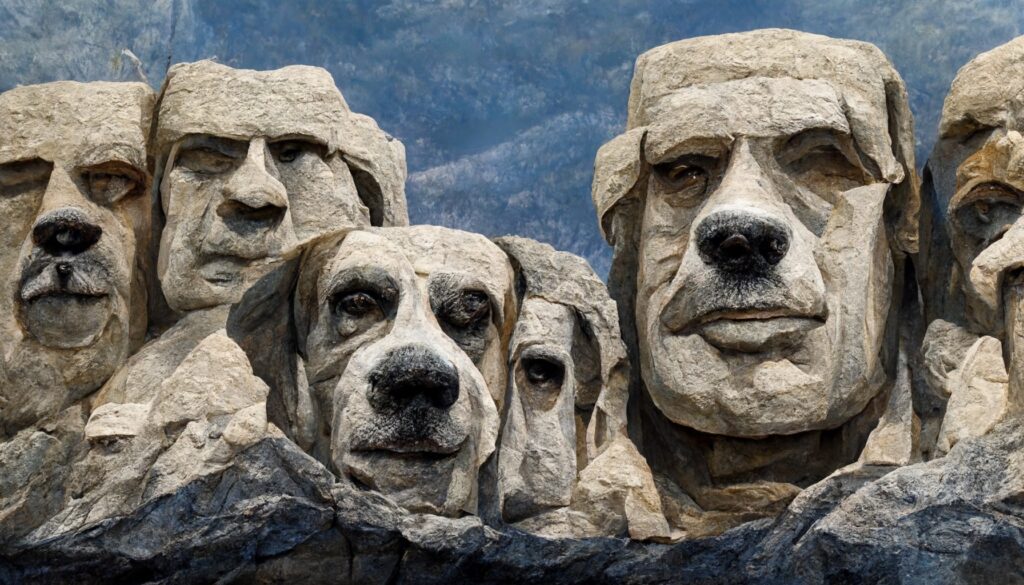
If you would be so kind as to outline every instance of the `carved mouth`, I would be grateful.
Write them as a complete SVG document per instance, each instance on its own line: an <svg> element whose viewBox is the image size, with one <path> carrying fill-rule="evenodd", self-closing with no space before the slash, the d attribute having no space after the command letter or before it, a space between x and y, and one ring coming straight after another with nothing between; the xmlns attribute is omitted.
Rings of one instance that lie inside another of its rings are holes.
<svg viewBox="0 0 1024 585"><path fill-rule="evenodd" d="M720 349L749 353L755 353L788 348L800 342L808 332L824 325L826 318L819 316L794 315L790 312L778 310L753 312L737 311L718 312L704 317L693 330L710 344Z"/></svg>
<svg viewBox="0 0 1024 585"><path fill-rule="evenodd" d="M237 257L217 255L206 258L199 269L199 273L202 278L208 282L215 284L226 285L238 282L242 279L242 271L252 264L252 261Z"/></svg>

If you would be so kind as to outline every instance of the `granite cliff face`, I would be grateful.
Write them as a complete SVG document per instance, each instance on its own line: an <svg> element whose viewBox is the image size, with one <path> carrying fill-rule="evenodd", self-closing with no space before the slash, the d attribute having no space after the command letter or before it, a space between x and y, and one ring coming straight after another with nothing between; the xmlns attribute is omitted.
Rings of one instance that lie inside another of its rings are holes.
<svg viewBox="0 0 1024 585"><path fill-rule="evenodd" d="M139 82L57 82L20 86L0 94L0 238L0 300L0 580L5 582L642 583L1023 583L1020 321L1024 174L1019 100L1024 41L1017 39L977 57L959 71L944 102L937 144L919 180L909 95L893 64L875 45L782 29L688 38L653 48L637 57L622 131L597 150L591 193L601 233L613 251L607 287L584 258L531 239L409 224L407 148L372 117L353 111L328 70L304 65L253 71L206 60L169 66L157 92ZM145 27L195 22L200 8L175 1ZM579 127L601 128L602 118L569 115ZM440 171L434 187L458 191ZM115 75L143 75L143 63Z"/></svg>

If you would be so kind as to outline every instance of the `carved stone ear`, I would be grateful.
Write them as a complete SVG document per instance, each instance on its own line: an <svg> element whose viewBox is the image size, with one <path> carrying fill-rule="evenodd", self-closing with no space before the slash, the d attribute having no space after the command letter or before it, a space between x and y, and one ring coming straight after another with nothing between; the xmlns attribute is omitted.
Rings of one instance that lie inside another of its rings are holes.
<svg viewBox="0 0 1024 585"><path fill-rule="evenodd" d="M352 113L349 118L349 122L339 138L344 159L350 169L360 197L369 210L372 226L405 226L409 224L404 187L407 175L404 145L400 141L381 130L373 119L365 115Z"/></svg>
<svg viewBox="0 0 1024 585"><path fill-rule="evenodd" d="M333 256L335 252L349 234L356 229L338 231L307 242L302 248L302 255L293 292L291 305L295 327L296 346L299 356L306 359L306 341L311 328L316 321L319 310L317 294L319 279L326 264Z"/></svg>
<svg viewBox="0 0 1024 585"><path fill-rule="evenodd" d="M643 142L646 135L646 127L632 129L604 144L599 150L596 157L592 187L592 196L596 209L602 233L607 241L614 244L615 234L611 224L615 209L621 201L636 195L635 190L643 174Z"/></svg>
<svg viewBox="0 0 1024 585"><path fill-rule="evenodd" d="M898 249L908 254L917 254L919 246L919 219L921 206L920 191L920 181L916 171L914 146L913 117L910 111L905 86L898 74L894 70L885 85L886 101L889 119L889 131L893 153L898 164L902 165L904 175L902 180L894 186L891 198L896 222L893 236Z"/></svg>

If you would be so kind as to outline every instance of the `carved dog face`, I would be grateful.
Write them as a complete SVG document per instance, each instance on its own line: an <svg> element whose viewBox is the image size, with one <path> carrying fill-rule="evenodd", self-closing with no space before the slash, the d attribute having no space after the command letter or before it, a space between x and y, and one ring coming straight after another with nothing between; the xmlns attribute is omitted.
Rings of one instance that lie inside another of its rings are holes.
<svg viewBox="0 0 1024 585"><path fill-rule="evenodd" d="M433 226L355 232L317 245L305 257L297 291L296 311L303 343L308 382L329 442L329 460L338 473L386 494L410 510L455 515L461 510L475 512L478 467L494 449L498 428L496 400L505 391L505 353L515 311L510 263L502 251L481 236Z"/></svg>
<svg viewBox="0 0 1024 585"><path fill-rule="evenodd" d="M405 223L389 212L399 199L404 214L404 193L368 193L359 188L337 136L364 137L371 128L362 119L355 120L326 70L307 67L292 67L266 72L238 70L208 62L179 65L171 70L160 101L157 136L161 156L165 156L160 193L167 220L160 249L159 276L170 307L180 312L234 302L274 264L273 260L309 239L343 227L369 226L373 215L378 223ZM386 153L389 158L404 158L400 147ZM404 159L392 169L404 177Z"/></svg>
<svg viewBox="0 0 1024 585"><path fill-rule="evenodd" d="M870 92L847 80L849 69L879 67L885 62L862 45L784 31L761 31L681 42L656 49L639 58L631 99L631 131L604 148L604 160L632 147L640 163L624 167L636 177L630 194L632 217L610 218L610 229L633 234L638 249L635 261L635 315L642 375L653 404L673 422L708 433L752 437L833 427L862 410L886 380L883 345L894 292L893 219L887 213L890 189L910 172L894 157L887 125L876 122L889 119L886 97L906 100L894 71ZM763 77L754 64L745 76L730 70L703 80L675 60L710 48L690 46L717 42L747 58L764 49L770 67L772 45L795 42L793 36L846 63L836 71L794 71L792 77ZM594 192L600 209L609 180L600 154ZM865 53L851 60L851 48Z"/></svg>
<svg viewBox="0 0 1024 585"><path fill-rule="evenodd" d="M520 308L509 352L509 389L498 457L498 483L502 517L506 522L517 522L570 505L579 472L587 466L616 434L625 433L627 365L613 301L609 297L605 286L583 259L525 238L505 237L495 240L513 259L521 298Z"/></svg>
<svg viewBox="0 0 1024 585"><path fill-rule="evenodd" d="M0 390L0 429L20 427L98 388L126 358L133 341L139 342L145 330L145 280L139 262L146 262L150 212L145 141L153 94L144 84L61 82L18 88L0 96L0 129L5 137L0 149L0 210L5 218L0 256L4 277L0 299L5 317L5 377Z"/></svg>

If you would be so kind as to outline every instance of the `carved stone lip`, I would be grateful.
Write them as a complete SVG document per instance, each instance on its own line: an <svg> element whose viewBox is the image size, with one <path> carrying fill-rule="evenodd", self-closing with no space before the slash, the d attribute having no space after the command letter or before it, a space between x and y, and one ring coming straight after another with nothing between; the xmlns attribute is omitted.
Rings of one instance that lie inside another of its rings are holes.
<svg viewBox="0 0 1024 585"><path fill-rule="evenodd" d="M25 272L32 274L22 279L19 296L22 303L29 304L44 297L56 300L84 300L105 298L110 295L111 289L105 274L90 263L53 263L55 264Z"/></svg>
<svg viewBox="0 0 1024 585"><path fill-rule="evenodd" d="M237 256L217 255L210 255L203 258L200 267L198 271L204 280L216 284L228 284L233 283L241 279L243 270L252 264L252 260L242 258Z"/></svg>
<svg viewBox="0 0 1024 585"><path fill-rule="evenodd" d="M712 345L720 349L748 353L755 353L788 348L801 341L806 333L824 325L825 320L818 316L813 317L784 315L772 316L741 314L727 317L723 316L700 324L694 331Z"/></svg>
<svg viewBox="0 0 1024 585"><path fill-rule="evenodd" d="M368 448L353 448L351 452L363 455L374 455L386 457L392 459L417 459L444 460L455 456L461 451L464 441L453 448L447 447L424 445L409 445Z"/></svg>

